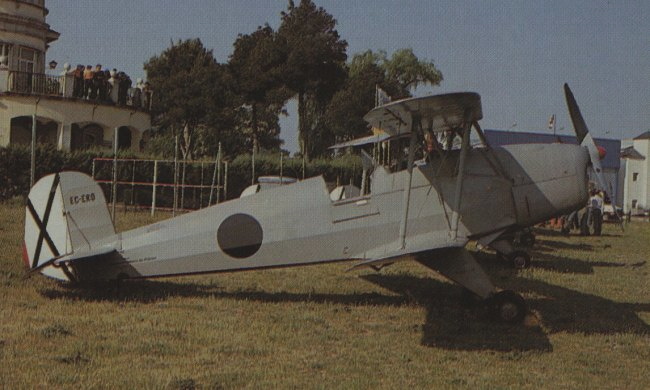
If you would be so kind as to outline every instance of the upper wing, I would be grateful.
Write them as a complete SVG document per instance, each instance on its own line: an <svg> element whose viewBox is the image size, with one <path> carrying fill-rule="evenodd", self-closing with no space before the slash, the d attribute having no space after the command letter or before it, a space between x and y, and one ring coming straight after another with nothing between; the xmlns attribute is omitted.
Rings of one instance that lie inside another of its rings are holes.
<svg viewBox="0 0 650 390"><path fill-rule="evenodd" d="M411 132L413 120L419 120L423 128L436 132L452 130L468 122L474 122L482 119L482 112L480 94L469 92L463 93L454 93L400 100L375 108L365 115L364 119L373 127L381 130L391 135L397 135Z"/></svg>

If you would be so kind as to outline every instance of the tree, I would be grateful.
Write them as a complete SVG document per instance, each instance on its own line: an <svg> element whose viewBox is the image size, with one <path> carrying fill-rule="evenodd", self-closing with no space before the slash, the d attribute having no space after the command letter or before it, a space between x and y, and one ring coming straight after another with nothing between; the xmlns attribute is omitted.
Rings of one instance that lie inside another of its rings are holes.
<svg viewBox="0 0 650 390"><path fill-rule="evenodd" d="M216 92L220 89L219 84L223 69L214 58L211 50L207 50L198 38L172 43L170 47L157 56L150 58L144 65L150 83L154 86L156 103L153 107L153 113L154 123L164 129L170 129L174 135L178 134L182 136L180 144L184 158L192 158L194 147L194 133L200 127L204 127L209 113L224 106L224 95Z"/></svg>
<svg viewBox="0 0 650 390"><path fill-rule="evenodd" d="M419 60L411 48L407 49L401 49L394 52L390 59L383 61L383 68L385 69L387 80L397 84L401 90L402 97L409 97L411 90L416 88L421 84L439 85L443 79L442 74L436 67L433 62Z"/></svg>
<svg viewBox="0 0 650 390"><path fill-rule="evenodd" d="M278 115L282 113L284 104L289 97L288 90L283 86L282 67L286 59L285 53L278 43L277 35L268 24L245 36L240 34L234 44L234 50L229 60L228 67L233 79L234 91L242 102L239 111L241 120L239 125L246 133L250 133L253 148L258 152L261 139L265 147L278 147L281 143L278 137L279 129Z"/></svg>
<svg viewBox="0 0 650 390"><path fill-rule="evenodd" d="M377 84L387 89L385 72L380 63L384 57L369 50L353 57L348 68L348 77L342 88L334 95L329 104L326 112L327 124L338 142L353 139L367 133L367 126L362 117L374 106L375 93ZM389 93L397 91L391 88Z"/></svg>
<svg viewBox="0 0 650 390"><path fill-rule="evenodd" d="M297 8L291 0L287 11L282 13L282 22L278 32L279 41L283 45L286 55L284 67L284 83L298 98L298 129L303 153L308 159L313 153L318 153L311 133L322 129L325 110L330 99L342 84L346 77L345 67L347 42L341 39L335 27L337 21L321 7L316 7L312 0L302 0Z"/></svg>
<svg viewBox="0 0 650 390"><path fill-rule="evenodd" d="M333 132L340 141L347 140L367 134L367 126L362 117L375 106L376 87L380 87L394 99L410 97L413 89L422 84L439 85L442 80L442 75L432 62L420 60L416 57L411 49L402 49L395 52L389 60L385 52L381 51L375 53L370 50L354 55L348 67L348 77L343 87L334 95L327 109L327 122Z"/></svg>

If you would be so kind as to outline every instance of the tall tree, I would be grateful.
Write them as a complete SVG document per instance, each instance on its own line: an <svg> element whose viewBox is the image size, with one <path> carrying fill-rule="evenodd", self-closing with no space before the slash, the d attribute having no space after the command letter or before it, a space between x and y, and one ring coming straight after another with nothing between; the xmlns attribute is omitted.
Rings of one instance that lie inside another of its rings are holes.
<svg viewBox="0 0 650 390"><path fill-rule="evenodd" d="M282 13L282 22L278 32L279 39L284 46L286 57L284 68L285 84L297 96L298 106L298 128L303 154L308 158L316 151L311 138L312 132L322 128L322 121L327 104L333 95L345 79L345 67L347 42L341 38L335 28L336 20L321 7L317 7L311 0L302 0L297 7L291 0L287 11Z"/></svg>
<svg viewBox="0 0 650 390"><path fill-rule="evenodd" d="M260 146L260 138L264 139L266 147L276 147L280 145L278 115L282 113L284 104L289 97L288 90L283 86L282 67L286 59L285 51L280 48L276 34L271 27L267 24L251 34L239 35L234 44L234 50L229 60L228 66L233 79L234 91L238 96L242 104L239 111L243 120L240 124L250 132L252 144L257 152Z"/></svg>
<svg viewBox="0 0 650 390"><path fill-rule="evenodd" d="M394 99L405 98L411 96L411 92L418 86L424 84L439 85L442 80L442 74L435 66L433 62L421 60L416 57L411 49L402 49L395 52L389 59L383 50L376 53L370 50L354 55L348 67L348 78L342 88L334 95L327 109L327 121L328 125L339 140L347 140L367 134L367 127L362 118L368 111L374 107L376 87L380 87Z"/></svg>
<svg viewBox="0 0 650 390"><path fill-rule="evenodd" d="M171 129L173 133L181 135L181 150L185 158L192 158L194 143L194 134L197 129L204 126L208 113L215 110L216 106L223 103L214 92L218 87L220 75L224 72L213 56L212 51L205 48L199 38L175 42L159 55L151 58L144 64L148 79L154 87L156 100L153 110L154 123L163 128Z"/></svg>

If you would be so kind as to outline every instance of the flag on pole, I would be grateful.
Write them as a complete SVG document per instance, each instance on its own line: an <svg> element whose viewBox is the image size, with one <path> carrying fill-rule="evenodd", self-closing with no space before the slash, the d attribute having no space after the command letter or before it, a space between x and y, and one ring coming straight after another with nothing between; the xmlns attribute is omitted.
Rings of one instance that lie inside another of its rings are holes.
<svg viewBox="0 0 650 390"><path fill-rule="evenodd" d="M552 114L550 118L549 117L548 127L550 130L554 130L555 126L556 117L555 114Z"/></svg>
<svg viewBox="0 0 650 390"><path fill-rule="evenodd" d="M392 99L388 94L387 92L382 89L377 85L376 86L376 96L375 107L381 106L388 103L392 101Z"/></svg>

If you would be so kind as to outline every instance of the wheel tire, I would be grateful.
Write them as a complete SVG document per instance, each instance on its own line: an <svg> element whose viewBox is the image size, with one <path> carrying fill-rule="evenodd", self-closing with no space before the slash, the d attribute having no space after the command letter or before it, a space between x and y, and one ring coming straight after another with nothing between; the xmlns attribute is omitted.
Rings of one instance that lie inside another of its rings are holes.
<svg viewBox="0 0 650 390"><path fill-rule="evenodd" d="M508 259L514 269L522 269L529 268L531 263L530 257L527 252L521 251L516 251L508 255Z"/></svg>
<svg viewBox="0 0 650 390"><path fill-rule="evenodd" d="M510 290L506 290L496 293L491 299L491 311L493 316L500 321L511 324L520 323L522 322L528 310L526 303L522 296Z"/></svg>

